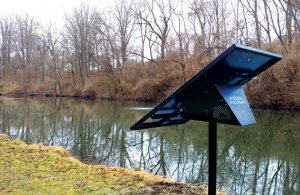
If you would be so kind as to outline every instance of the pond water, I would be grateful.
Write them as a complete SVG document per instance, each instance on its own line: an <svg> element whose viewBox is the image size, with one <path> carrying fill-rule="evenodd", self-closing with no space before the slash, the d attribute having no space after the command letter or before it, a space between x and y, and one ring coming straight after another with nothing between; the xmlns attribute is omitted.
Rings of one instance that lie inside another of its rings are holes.
<svg viewBox="0 0 300 195"><path fill-rule="evenodd" d="M57 99L26 98L22 99L2 98L0 102L0 133L8 134L12 139L18 138L28 143L42 143L46 145L62 146L82 161L89 164L100 164L127 168L136 167L154 174L172 176L176 181L189 182L196 184L206 184L208 180L208 122L191 121L184 125L137 131L129 131L131 126L157 104L151 103L80 100L67 98ZM258 124L244 127L218 124L218 162L217 166L218 188L239 194L247 194L251 192L255 194L300 194L300 112L292 111L282 111L252 109Z"/></svg>

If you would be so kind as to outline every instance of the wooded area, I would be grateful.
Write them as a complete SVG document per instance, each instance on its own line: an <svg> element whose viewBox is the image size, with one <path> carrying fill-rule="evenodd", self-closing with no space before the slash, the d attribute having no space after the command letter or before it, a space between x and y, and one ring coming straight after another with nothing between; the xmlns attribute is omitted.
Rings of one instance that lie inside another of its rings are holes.
<svg viewBox="0 0 300 195"><path fill-rule="evenodd" d="M97 97L116 99L161 100L173 92L221 53L234 43L241 44L280 54L284 57L282 61L259 76L257 80L250 81L244 88L250 104L258 106L275 106L300 107L300 60L299 56L300 46L300 37L298 32L300 28L300 0L184 0L119 0L112 6L100 12L100 5L82 4L71 12L64 15L64 24L63 28L58 28L54 21L43 23L28 15L16 15L0 16L0 46L1 50L0 59L2 95L47 95Z"/></svg>

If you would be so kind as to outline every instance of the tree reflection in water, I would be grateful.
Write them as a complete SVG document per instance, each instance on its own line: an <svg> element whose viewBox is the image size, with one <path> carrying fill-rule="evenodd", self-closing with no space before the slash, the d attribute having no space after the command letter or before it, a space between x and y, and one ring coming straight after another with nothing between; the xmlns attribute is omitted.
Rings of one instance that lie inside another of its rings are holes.
<svg viewBox="0 0 300 195"><path fill-rule="evenodd" d="M191 121L185 125L174 126L140 131L130 131L129 127L149 111L147 110L128 109L134 107L154 107L155 104L132 102L93 101L73 99L41 99L29 98L27 99L0 99L1 121L0 132L8 134L12 139L19 138L28 143L43 143L47 145L64 146L74 155L86 163L93 164L100 164L130 168L135 167L155 174L172 176L176 181L188 181L197 184L207 182L208 163L207 159L208 139L208 123ZM300 112L263 110L253 109L257 121L256 125L242 127L218 124L218 183L220 188L225 188L239 194L250 192L257 194L299 194L300 178L299 166L300 162Z"/></svg>

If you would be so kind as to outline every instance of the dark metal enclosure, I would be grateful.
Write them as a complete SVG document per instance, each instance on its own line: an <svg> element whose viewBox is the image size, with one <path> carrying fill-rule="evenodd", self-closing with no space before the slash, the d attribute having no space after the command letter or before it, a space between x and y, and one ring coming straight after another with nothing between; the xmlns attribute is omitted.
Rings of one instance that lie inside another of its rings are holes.
<svg viewBox="0 0 300 195"><path fill-rule="evenodd" d="M208 159L209 163L208 170L209 174L208 191L209 195L216 195L217 165L217 123L221 123L237 125L248 125L256 123L253 115L243 90L242 85L246 83L271 66L283 58L282 56L272 53L236 44L234 44L208 65L172 94L135 124L130 129L134 130L166 126L170 125L183 124L191 120L209 121L209 127L208 131L209 137L209 152Z"/></svg>
<svg viewBox="0 0 300 195"><path fill-rule="evenodd" d="M237 44L234 44L224 52L177 90L130 128L134 130L174 125L183 124L191 120L209 121L219 123L238 125L248 125L256 123L253 115L243 90L241 85L243 85L282 59L281 55L276 54Z"/></svg>

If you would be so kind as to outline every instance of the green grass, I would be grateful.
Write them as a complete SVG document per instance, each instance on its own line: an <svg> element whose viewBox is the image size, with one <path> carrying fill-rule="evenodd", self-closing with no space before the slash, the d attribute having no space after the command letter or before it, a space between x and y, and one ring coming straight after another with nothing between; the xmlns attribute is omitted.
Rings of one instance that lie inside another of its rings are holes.
<svg viewBox="0 0 300 195"><path fill-rule="evenodd" d="M132 171L122 168L116 168L97 165L87 165L69 156L68 152L64 149L50 146L46 147L38 144L32 145L28 145L18 140L11 141L8 136L4 134L0 134L0 192L4 194L92 194L117 194L121 191L133 190L138 187L143 186L148 182L164 181L171 180L158 177L142 171Z"/></svg>

